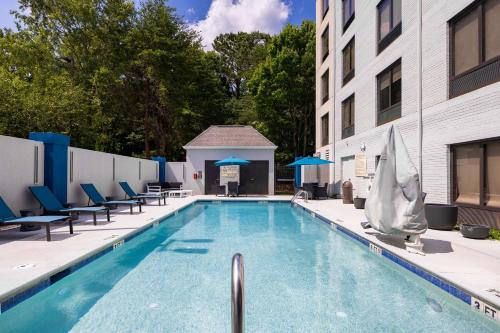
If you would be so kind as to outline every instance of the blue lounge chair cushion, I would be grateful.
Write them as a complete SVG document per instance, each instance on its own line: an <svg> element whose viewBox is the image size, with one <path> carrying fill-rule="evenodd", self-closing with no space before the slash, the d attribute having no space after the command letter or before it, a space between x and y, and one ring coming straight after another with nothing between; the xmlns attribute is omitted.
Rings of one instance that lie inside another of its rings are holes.
<svg viewBox="0 0 500 333"><path fill-rule="evenodd" d="M124 182L119 182L120 185L125 192L128 197L136 199L142 199L140 198L147 199L158 198L162 198L164 194L160 192L156 193L142 194L137 194L130 186L127 181L122 181Z"/></svg>
<svg viewBox="0 0 500 333"><path fill-rule="evenodd" d="M116 200L114 201L107 201L106 204L114 205L127 204L136 204L140 203L140 201L134 200Z"/></svg>
<svg viewBox="0 0 500 333"><path fill-rule="evenodd" d="M129 197L134 197L139 195L130 187L130 185L125 181L121 181L123 182L119 182L119 184L125 192Z"/></svg>
<svg viewBox="0 0 500 333"><path fill-rule="evenodd" d="M87 194L91 201L95 204L113 204L117 205L124 204L139 204L140 202L141 201L133 200L124 200L106 201L98 191L94 185L90 183L86 184L80 184L85 193Z"/></svg>
<svg viewBox="0 0 500 333"><path fill-rule="evenodd" d="M57 198L47 186L31 186L30 189L33 194L36 198L42 205L47 211L59 211L65 208Z"/></svg>
<svg viewBox="0 0 500 333"><path fill-rule="evenodd" d="M68 218L67 216L28 216L30 217L25 217L13 219L11 220L5 221L3 222L14 223L51 223L60 221L64 220Z"/></svg>
<svg viewBox="0 0 500 333"><path fill-rule="evenodd" d="M80 184L82 188L87 195L90 199L90 200L96 204L100 204L106 202L105 198L99 193L93 184L89 183L87 184Z"/></svg>
<svg viewBox="0 0 500 333"><path fill-rule="evenodd" d="M1 197L0 198L0 221L4 221L16 218L16 216L12 211L7 205Z"/></svg>
<svg viewBox="0 0 500 333"><path fill-rule="evenodd" d="M15 215L0 196L0 223L43 223L48 223L55 222L67 219L67 216L34 216L18 218Z"/></svg>
<svg viewBox="0 0 500 333"><path fill-rule="evenodd" d="M105 207L99 206L101 207L80 207L70 208L59 210L62 212L98 212L107 210L107 208Z"/></svg>
<svg viewBox="0 0 500 333"><path fill-rule="evenodd" d="M44 186L31 186L30 189L36 198L47 211L52 212L60 212L64 213L75 212L97 212L104 211L107 209L104 207L79 207L65 208L59 201L48 187Z"/></svg>

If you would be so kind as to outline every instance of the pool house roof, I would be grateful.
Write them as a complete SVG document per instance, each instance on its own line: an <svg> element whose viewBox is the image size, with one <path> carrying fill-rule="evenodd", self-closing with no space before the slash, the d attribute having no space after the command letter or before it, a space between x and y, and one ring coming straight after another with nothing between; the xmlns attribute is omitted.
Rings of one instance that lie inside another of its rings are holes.
<svg viewBox="0 0 500 333"><path fill-rule="evenodd" d="M272 143L272 142L251 126L237 125L215 125L208 128L184 146L185 149L238 149L275 149L278 147Z"/></svg>

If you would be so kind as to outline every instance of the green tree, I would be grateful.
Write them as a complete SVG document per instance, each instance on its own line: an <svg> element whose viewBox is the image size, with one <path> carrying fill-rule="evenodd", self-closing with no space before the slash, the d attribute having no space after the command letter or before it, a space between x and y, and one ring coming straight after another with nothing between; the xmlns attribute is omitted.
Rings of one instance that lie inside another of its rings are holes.
<svg viewBox="0 0 500 333"><path fill-rule="evenodd" d="M68 74L63 71L59 70L46 44L42 42L40 37L24 32L16 33L9 31L0 34L0 133L13 136L26 137L30 131L53 131L67 134L76 138L78 144L85 144L89 142L91 133L85 131L88 121L87 116L88 112L87 95L84 89L77 85Z"/></svg>
<svg viewBox="0 0 500 333"><path fill-rule="evenodd" d="M247 92L246 81L250 79L256 66L264 60L266 55L266 46L270 38L268 34L257 32L248 33L244 32L230 33L222 34L216 37L212 45L214 50L221 57L220 66L221 75L225 78L234 97L238 99Z"/></svg>
<svg viewBox="0 0 500 333"><path fill-rule="evenodd" d="M273 37L269 44L266 60L259 65L249 83L250 89L255 99L256 111L259 119L263 124L262 128L271 140L279 147L277 160L289 161L294 156L311 154L314 150L315 83L315 24L310 21L305 21L299 26L287 25L280 34Z"/></svg>

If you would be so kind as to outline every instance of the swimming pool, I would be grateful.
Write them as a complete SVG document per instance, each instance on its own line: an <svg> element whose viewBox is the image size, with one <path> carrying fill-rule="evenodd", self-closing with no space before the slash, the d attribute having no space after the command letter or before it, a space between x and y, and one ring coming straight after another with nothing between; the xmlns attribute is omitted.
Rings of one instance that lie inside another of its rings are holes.
<svg viewBox="0 0 500 333"><path fill-rule="evenodd" d="M499 332L498 324L471 310L469 306L383 257L374 255L361 245L300 209L290 207L289 203L271 203L241 202L216 203L200 202L136 237L0 315L0 332L230 332L230 271L232 254L239 252L245 257L246 332Z"/></svg>

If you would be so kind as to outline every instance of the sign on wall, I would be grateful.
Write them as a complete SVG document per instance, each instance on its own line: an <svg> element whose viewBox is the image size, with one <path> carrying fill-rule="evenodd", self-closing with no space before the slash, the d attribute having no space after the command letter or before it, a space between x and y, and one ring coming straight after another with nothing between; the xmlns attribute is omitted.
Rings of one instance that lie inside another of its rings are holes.
<svg viewBox="0 0 500 333"><path fill-rule="evenodd" d="M365 153L360 153L355 155L355 176L358 177L366 177L368 176L367 169L367 158Z"/></svg>
<svg viewBox="0 0 500 333"><path fill-rule="evenodd" d="M239 176L239 166L235 165L229 165L227 166L221 166L220 169L220 174L221 178L238 178Z"/></svg>

